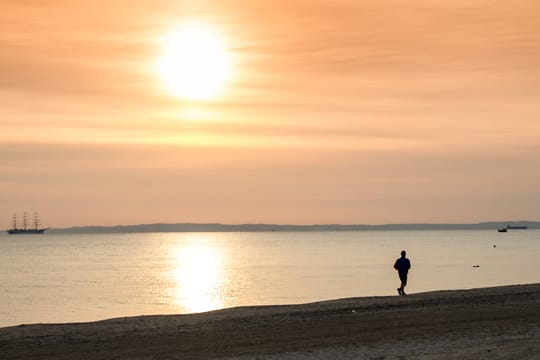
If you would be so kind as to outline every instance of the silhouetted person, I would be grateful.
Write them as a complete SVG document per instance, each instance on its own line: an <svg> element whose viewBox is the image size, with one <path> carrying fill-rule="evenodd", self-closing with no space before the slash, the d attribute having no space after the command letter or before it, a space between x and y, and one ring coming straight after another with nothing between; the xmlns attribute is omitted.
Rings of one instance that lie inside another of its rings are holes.
<svg viewBox="0 0 540 360"><path fill-rule="evenodd" d="M394 265L394 269L398 270L399 277L401 281L401 285L397 290L399 295L406 295L404 289L407 283L407 279L408 271L411 267L411 265L410 261L406 256L406 251L402 250L404 251L401 251L401 257L397 259Z"/></svg>

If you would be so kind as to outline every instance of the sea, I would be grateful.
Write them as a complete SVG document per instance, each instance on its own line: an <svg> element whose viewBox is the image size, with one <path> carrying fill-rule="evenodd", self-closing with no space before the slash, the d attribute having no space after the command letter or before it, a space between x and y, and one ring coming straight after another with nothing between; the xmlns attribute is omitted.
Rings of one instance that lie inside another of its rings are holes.
<svg viewBox="0 0 540 360"><path fill-rule="evenodd" d="M120 317L157 314L186 314L240 306L296 304L341 298L397 295L399 280L393 265L402 250L406 250L412 265L406 290L410 294L422 292L540 282L540 230L516 230L500 233L495 230L344 231L244 232L86 234L0 235L0 327L39 323L87 322Z"/></svg>

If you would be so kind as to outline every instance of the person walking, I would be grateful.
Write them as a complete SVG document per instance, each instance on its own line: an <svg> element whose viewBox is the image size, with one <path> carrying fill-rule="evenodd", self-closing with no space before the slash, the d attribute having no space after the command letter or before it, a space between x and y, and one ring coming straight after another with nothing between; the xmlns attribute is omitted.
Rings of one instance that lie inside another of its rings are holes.
<svg viewBox="0 0 540 360"><path fill-rule="evenodd" d="M401 281L401 285L397 290L399 295L406 295L404 289L407 284L407 280L408 272L411 267L411 265L410 261L406 256L406 251L404 250L402 251L401 252L401 257L397 259L394 265L394 270L395 268L398 272L399 278Z"/></svg>

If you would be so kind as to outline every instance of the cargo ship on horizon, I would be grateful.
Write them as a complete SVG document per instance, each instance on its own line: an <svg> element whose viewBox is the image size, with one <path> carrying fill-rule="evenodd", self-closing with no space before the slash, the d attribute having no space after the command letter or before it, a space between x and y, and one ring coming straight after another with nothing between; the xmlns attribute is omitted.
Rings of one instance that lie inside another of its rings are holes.
<svg viewBox="0 0 540 360"><path fill-rule="evenodd" d="M506 232L509 230L525 230L529 227L525 226L519 225L511 225L509 224L505 227L500 227L498 228L498 232Z"/></svg>

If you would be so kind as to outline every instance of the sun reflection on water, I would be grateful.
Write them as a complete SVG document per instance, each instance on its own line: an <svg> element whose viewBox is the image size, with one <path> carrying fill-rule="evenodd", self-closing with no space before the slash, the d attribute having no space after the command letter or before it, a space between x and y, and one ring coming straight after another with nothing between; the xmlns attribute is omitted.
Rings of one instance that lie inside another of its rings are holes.
<svg viewBox="0 0 540 360"><path fill-rule="evenodd" d="M216 309L223 308L225 303L223 296L224 278L224 255L222 249L211 244L203 239L197 239L186 243L178 244L173 251L172 258L171 280L173 281L172 295L174 304L179 310L185 313L202 312Z"/></svg>

